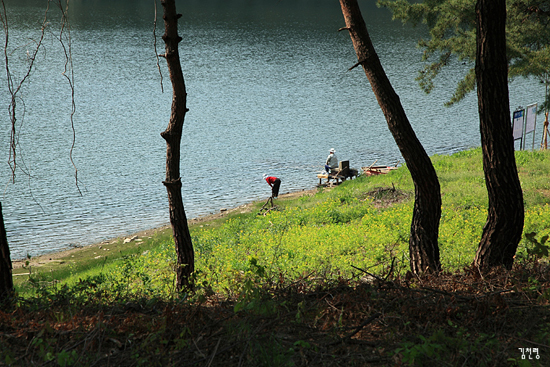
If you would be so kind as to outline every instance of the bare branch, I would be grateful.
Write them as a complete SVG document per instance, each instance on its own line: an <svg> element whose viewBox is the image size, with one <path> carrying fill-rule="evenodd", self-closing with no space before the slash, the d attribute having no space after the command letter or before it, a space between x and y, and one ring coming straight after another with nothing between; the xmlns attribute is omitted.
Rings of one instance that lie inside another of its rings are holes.
<svg viewBox="0 0 550 367"><path fill-rule="evenodd" d="M71 108L70 119L72 134L73 134L71 147L69 157L74 169L75 183L80 195L82 195L78 181L78 169L73 159L73 153L76 141L76 133L74 123L74 115L76 112L75 96L74 81L74 72L72 60L72 41L70 27L70 23L67 14L68 14L69 0L66 1L64 9L61 0L58 0L58 6L62 15L61 28L58 39L64 51L65 59L64 70L62 74L67 80L68 83L71 90ZM67 40L67 47L65 44L63 37L65 36Z"/></svg>
<svg viewBox="0 0 550 367"><path fill-rule="evenodd" d="M4 29L5 36L4 49L5 68L7 76L7 84L11 99L9 106L9 112L11 124L10 143L10 150L8 163L12 172L12 182L14 182L18 166L22 158L18 157L17 149L19 145L18 140L19 132L21 129L22 121L18 125L19 113L18 103L24 103L19 94L22 87L32 72L37 55L41 48L47 30L49 25L48 17L50 9L50 3L56 4L61 12L61 26L59 34L55 36L63 49L65 57L64 69L62 74L68 81L71 91L71 110L70 119L73 136L69 157L75 171L75 178L77 189L81 193L78 182L78 170L73 159L73 155L76 139L76 135L74 123L74 115L76 111L73 68L72 61L72 49L70 28L70 24L67 16L69 0L66 0L63 4L62 0L48 0L41 27L40 36L38 40L34 42L34 46L31 52L27 51L27 56L28 64L24 75L19 82L14 82L14 76L10 70L9 35L9 29L6 6L4 0L1 0L2 9L1 7L0 21ZM23 108L23 116L26 108ZM29 175L31 173L23 171Z"/></svg>
<svg viewBox="0 0 550 367"><path fill-rule="evenodd" d="M16 170L17 164L16 157L18 142L17 118L16 114L17 110L17 106L18 94L22 86L31 73L37 53L38 53L43 41L46 27L48 26L47 17L49 10L50 0L48 0L43 22L42 23L40 37L36 44L36 46L32 53L27 52L29 63L26 73L16 86L13 76L9 68L9 55L8 51L9 37L9 30L7 12L4 0L1 0L2 9L2 13L0 16L0 20L4 29L5 37L4 48L5 68L7 76L7 84L11 99L8 109L11 123L10 144L10 152L9 154L8 163L12 172L12 181L15 181Z"/></svg>
<svg viewBox="0 0 550 367"><path fill-rule="evenodd" d="M158 54L157 47L156 27L157 23L157 2L158 1L154 0L154 26L153 30L154 44L154 48L156 56L156 62L160 77L161 92L163 93L164 92L163 85L163 76L161 70L159 61L159 57L165 57L165 54Z"/></svg>
<svg viewBox="0 0 550 367"><path fill-rule="evenodd" d="M357 66L362 65L365 61L366 60L363 60L359 61L347 70L350 71L357 67Z"/></svg>

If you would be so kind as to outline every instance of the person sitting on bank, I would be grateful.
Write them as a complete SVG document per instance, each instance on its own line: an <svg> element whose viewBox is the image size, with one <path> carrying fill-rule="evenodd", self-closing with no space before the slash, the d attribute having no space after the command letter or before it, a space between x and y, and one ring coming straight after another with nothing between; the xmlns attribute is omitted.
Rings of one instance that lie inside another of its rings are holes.
<svg viewBox="0 0 550 367"><path fill-rule="evenodd" d="M271 186L272 190L272 197L273 199L277 199L281 182L282 181L278 178L273 176L268 176L267 174L263 174L263 177L270 186Z"/></svg>
<svg viewBox="0 0 550 367"><path fill-rule="evenodd" d="M332 169L334 169L338 168L338 159L335 154L335 149L333 148L331 148L328 155L325 166L325 169L328 175Z"/></svg>

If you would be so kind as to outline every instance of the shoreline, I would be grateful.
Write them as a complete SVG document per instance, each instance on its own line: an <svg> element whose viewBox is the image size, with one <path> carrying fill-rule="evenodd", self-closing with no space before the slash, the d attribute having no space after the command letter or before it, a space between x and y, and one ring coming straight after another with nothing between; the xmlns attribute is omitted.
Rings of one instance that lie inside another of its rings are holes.
<svg viewBox="0 0 550 367"><path fill-rule="evenodd" d="M171 224L168 223L161 226L140 231L127 235L122 235L99 242L83 246L61 249L33 257L29 260L29 266L37 266L52 262L69 256L77 252L85 250L95 246L99 246L113 244L119 241L126 241L130 242L145 238L149 238L160 232L165 231L171 228ZM249 203L240 205L232 208L222 208L216 213L209 214L193 218L188 220L188 225L192 226L222 218L237 211L244 213L250 212L252 207L257 203L264 200L257 200ZM288 199L297 198L306 195L312 195L316 193L318 189L317 187L312 189L303 189L300 191L289 192L279 195L279 199ZM18 269L23 267L28 259L24 258L20 259L12 260L12 269Z"/></svg>

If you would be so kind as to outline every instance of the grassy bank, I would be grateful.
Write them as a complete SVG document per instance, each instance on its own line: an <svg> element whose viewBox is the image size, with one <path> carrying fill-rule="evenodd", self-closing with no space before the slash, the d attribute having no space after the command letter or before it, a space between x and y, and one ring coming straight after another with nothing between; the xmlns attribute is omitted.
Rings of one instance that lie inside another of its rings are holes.
<svg viewBox="0 0 550 367"><path fill-rule="evenodd" d="M20 342L20 348L0 349L0 360L24 365L39 361L67 365L122 363L122 365L155 364L253 365L278 366L305 365L465 365L469 366L536 365L540 360L522 360L518 348L535 348L547 363L550 359L548 316L549 287L544 238L550 234L550 155L546 152L517 152L517 159L526 208L524 233L535 233L522 239L513 272L499 270L482 277L470 268L486 217L487 198L481 163L481 151L476 149L449 156L431 157L441 183L443 205L439 239L444 274L437 278L418 278L408 274L408 236L415 190L406 167L386 175L356 178L333 189L320 189L299 197L283 198L277 201L278 209L259 216L259 202L212 221L201 221L191 226L196 262L196 293L177 295L174 291L175 256L169 228L127 243L120 240L79 250L40 264L30 264L13 272L20 301L10 317L24 310L19 324L13 320L5 330L19 328L28 331L10 339L10 331L2 331L0 339L12 347ZM77 335L76 341L61 343L68 328ZM22 328L25 317L33 319L35 330ZM45 348L48 337L56 342Z"/></svg>

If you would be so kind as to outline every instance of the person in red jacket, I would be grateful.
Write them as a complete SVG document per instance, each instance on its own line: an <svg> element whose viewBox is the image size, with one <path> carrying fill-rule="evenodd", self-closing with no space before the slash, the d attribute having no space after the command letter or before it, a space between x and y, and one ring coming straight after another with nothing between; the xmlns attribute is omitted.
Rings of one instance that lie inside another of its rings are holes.
<svg viewBox="0 0 550 367"><path fill-rule="evenodd" d="M269 176L266 174L264 174L263 177L270 186L271 186L272 190L272 198L277 199L281 182L282 181L278 178L273 176Z"/></svg>

